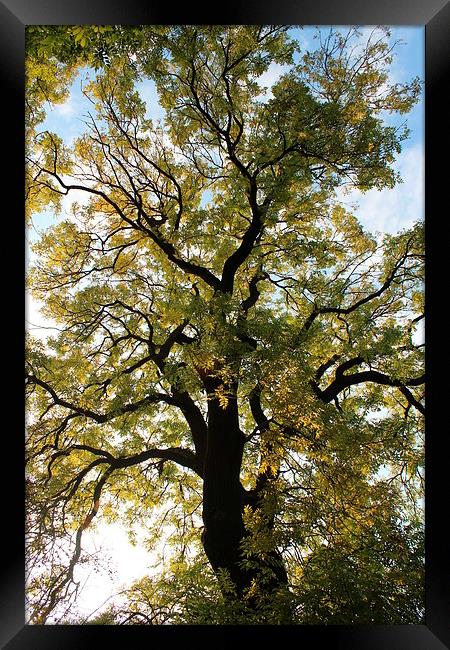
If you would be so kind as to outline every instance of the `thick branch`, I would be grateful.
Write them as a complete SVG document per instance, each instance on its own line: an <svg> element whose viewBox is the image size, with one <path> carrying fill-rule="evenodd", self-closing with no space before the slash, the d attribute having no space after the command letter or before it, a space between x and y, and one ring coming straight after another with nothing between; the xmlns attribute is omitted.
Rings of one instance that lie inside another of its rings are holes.
<svg viewBox="0 0 450 650"><path fill-rule="evenodd" d="M105 422L107 419L106 415L100 414L88 409L80 407L64 399L59 397L55 390L47 383L33 375L26 375L26 380L28 384L34 384L42 387L52 396L54 405L58 405L68 409L80 415L90 418L99 423Z"/></svg>
<svg viewBox="0 0 450 650"><path fill-rule="evenodd" d="M252 211L252 219L250 225L246 231L239 246L226 260L223 267L221 282L221 290L225 293L233 293L234 279L238 268L242 265L252 252L254 245L262 230L263 226L262 218L267 208L269 200L265 200L263 206L258 206L256 198L256 182L252 179L250 190L248 193L249 201Z"/></svg>
<svg viewBox="0 0 450 650"><path fill-rule="evenodd" d="M202 474L195 453L188 449L180 447L173 447L175 448L159 449L153 448L132 456L116 458L111 466L115 469L118 469L139 464L152 458L164 460L171 460L184 467L193 470L202 478Z"/></svg>
<svg viewBox="0 0 450 650"><path fill-rule="evenodd" d="M357 385L362 383L371 382L383 385L398 387L411 403L424 415L425 409L412 395L406 386L417 386L425 383L425 375L403 381L397 379L393 379L386 375L376 370L371 370L345 375L343 373L345 369L360 362L359 360L351 360L341 365L333 382L323 390L314 382L310 382L316 394L323 402L327 403L336 398L340 392L351 386Z"/></svg>
<svg viewBox="0 0 450 650"><path fill-rule="evenodd" d="M135 412L145 406L151 404L162 402L176 406L178 405L175 399L170 395L163 393L157 393L151 394L136 402L126 404L112 411L103 414L76 405L58 396L55 390L47 383L33 375L26 375L27 383L38 385L45 389L52 396L54 405L58 405L71 410L81 416L84 416L93 420L98 423L104 423L113 419L123 414Z"/></svg>
<svg viewBox="0 0 450 650"><path fill-rule="evenodd" d="M160 233L145 227L126 216L117 203L110 198L105 192L82 185L72 184L66 184L62 179L57 172L42 168L41 171L55 178L63 189L65 194L72 190L77 190L82 191L102 197L108 204L112 206L118 215L127 223L132 227L145 233L157 245L160 250L164 252L168 259L185 272L196 276L200 278L207 284L216 290L220 288L220 281L210 270L180 257L172 243L166 241ZM49 186L53 191L58 192L55 188ZM141 206L137 206L139 210Z"/></svg>
<svg viewBox="0 0 450 650"><path fill-rule="evenodd" d="M269 430L270 422L262 409L261 400L261 387L258 383L249 395L249 403L253 418L258 426L260 434L263 434ZM247 499L250 505L257 506L262 490L267 486L269 481L277 478L278 472L274 467L269 465L262 470L259 470L256 482L255 488L247 493ZM272 443L261 440L261 461L265 460L264 453L271 454L273 447Z"/></svg>
<svg viewBox="0 0 450 650"><path fill-rule="evenodd" d="M255 274L251 279L249 283L249 295L241 303L241 310L238 316L237 323L237 337L244 343L248 344L252 350L256 350L257 346L257 341L247 333L247 326L246 328L247 317L249 309L255 305L260 295L257 285L257 283L269 276L259 268Z"/></svg>
<svg viewBox="0 0 450 650"><path fill-rule="evenodd" d="M251 411L253 417L261 433L269 429L269 421L263 411L260 400L261 396L261 387L258 383L251 392L249 396L249 404Z"/></svg>
<svg viewBox="0 0 450 650"><path fill-rule="evenodd" d="M259 268L255 275L251 279L249 283L249 296L241 302L241 308L246 316L249 310L249 309L255 305L260 295L260 291L259 291L257 286L260 281L265 279L269 276Z"/></svg>

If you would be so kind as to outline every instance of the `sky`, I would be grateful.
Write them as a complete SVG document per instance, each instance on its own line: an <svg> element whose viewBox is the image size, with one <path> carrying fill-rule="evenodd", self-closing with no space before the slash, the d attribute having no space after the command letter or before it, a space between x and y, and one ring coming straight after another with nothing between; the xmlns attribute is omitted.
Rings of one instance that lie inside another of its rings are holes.
<svg viewBox="0 0 450 650"><path fill-rule="evenodd" d="M347 204L355 206L354 211L365 228L373 232L383 232L394 233L410 226L416 221L424 218L424 96L408 115L400 118L388 118L390 122L398 126L406 120L410 135L395 163L396 170L400 172L403 183L391 190L372 190L364 194L355 190L339 199ZM103 605L114 591L149 573L154 557L138 546L131 546L125 533L117 524L101 528L97 535L86 530L83 544L91 551L100 553L103 558L107 558L114 572L112 577L102 568L97 574L86 566L76 568L76 575L83 586L77 604L77 610L80 616L87 617ZM84 119L92 106L81 91L93 73L85 69L73 83L68 100L49 111L41 127L57 133L69 144L84 131ZM408 81L417 76L424 79L424 27L396 26L392 28L391 42L399 41L391 72L391 78L396 82ZM63 214L58 217L47 211L33 217L33 226L27 234L26 260L32 259L28 244L37 240L44 230L65 217L64 212L69 212L72 201L82 202L86 197L80 193L63 199ZM26 326L33 334L43 339L51 333L52 323L45 320L39 312L39 305L26 293ZM159 105L154 83L150 80L144 80L137 85L142 98L147 103L147 116L155 120L164 118L164 111ZM317 48L317 41L313 39L314 28L307 28L293 30L304 50ZM285 66L272 64L260 81L269 88L285 70ZM320 30L325 34L329 28L324 26Z"/></svg>

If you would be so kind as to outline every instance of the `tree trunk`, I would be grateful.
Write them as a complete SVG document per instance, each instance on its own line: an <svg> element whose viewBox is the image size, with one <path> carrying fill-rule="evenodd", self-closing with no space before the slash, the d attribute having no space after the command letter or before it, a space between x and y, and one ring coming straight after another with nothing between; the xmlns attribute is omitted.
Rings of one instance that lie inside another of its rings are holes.
<svg viewBox="0 0 450 650"><path fill-rule="evenodd" d="M243 510L246 500L246 494L240 482L240 474L245 438L239 426L236 392L227 389L227 404L221 406L214 391L222 387L217 379L211 378L205 383L208 393L208 422L207 445L204 468L203 501L203 515L204 529L202 537L203 547L214 571L226 570L236 590L237 597L241 598L258 574L258 566L246 569L241 566L242 559L241 543L248 534L243 523ZM287 575L280 562L281 557L276 558L273 580L265 585L265 589L272 589L287 582ZM258 507L253 494L252 507ZM252 557L252 565L256 561Z"/></svg>

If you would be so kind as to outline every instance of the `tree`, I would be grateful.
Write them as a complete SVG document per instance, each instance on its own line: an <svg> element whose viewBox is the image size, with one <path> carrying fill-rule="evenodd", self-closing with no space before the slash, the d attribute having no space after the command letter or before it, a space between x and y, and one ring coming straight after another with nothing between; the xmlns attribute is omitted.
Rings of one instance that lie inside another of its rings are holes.
<svg viewBox="0 0 450 650"><path fill-rule="evenodd" d="M393 187L399 179L391 166L408 131L384 124L385 113L407 113L419 97L419 80L403 85L389 83L392 54L386 30L374 30L367 39L351 28L346 35L332 29L318 49L293 62L297 43L286 26L150 26L133 28L29 27L28 76L31 103L27 169L30 213L79 190L90 198L86 205L73 204L73 215L48 230L34 247L36 260L29 272L29 286L60 330L44 344L28 336L26 353L28 562L30 622L44 623L58 605L76 596L75 566L83 560L82 533L99 518L152 524L155 538L171 539L172 562L158 579L144 579L131 590L125 612L109 612L119 622L158 623L419 622L423 615L423 567L421 498L423 485L423 346L414 341L415 326L423 317L423 224L381 239L367 232L338 200L337 191L347 186L362 189ZM39 75L62 71L52 99L59 102L78 66L97 61L98 74L86 90L96 111L87 118L86 133L70 146L53 133L37 131L43 97L37 92ZM163 125L149 119L134 83L144 75L154 80L166 116ZM289 65L263 102L258 80L272 62Z"/></svg>

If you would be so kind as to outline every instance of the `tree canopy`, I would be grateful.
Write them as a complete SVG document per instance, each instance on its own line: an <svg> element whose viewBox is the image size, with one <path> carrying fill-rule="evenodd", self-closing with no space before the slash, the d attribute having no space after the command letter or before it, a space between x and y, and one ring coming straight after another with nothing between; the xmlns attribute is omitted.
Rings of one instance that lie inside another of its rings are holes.
<svg viewBox="0 0 450 650"><path fill-rule="evenodd" d="M342 188L393 188L400 179L392 166L408 131L385 124L387 113L408 113L420 96L420 82L392 83L388 72L393 56L386 29L374 29L370 35L331 29L316 50L303 52L288 26L149 26L28 27L27 34L27 210L29 217L46 207L60 211L62 198L82 191L90 200L77 204L35 243L28 278L29 288L58 326L58 333L44 342L27 335L27 546L29 622L45 623L56 609L76 597L75 565L83 560L83 532L103 521L120 521L126 529L138 523L147 530L148 547L171 546L170 559L130 589L125 606L107 611L96 622L152 624L420 623L423 618L423 450L424 384L423 345L415 340L415 326L423 317L424 224L381 238L367 231L337 197ZM92 104L83 135L70 144L54 133L39 130L47 102L62 102L77 71L86 64L96 69L95 79L84 89ZM135 85L141 79L153 80L166 117L159 122L150 118ZM265 98L259 80L273 62L287 66Z"/></svg>

